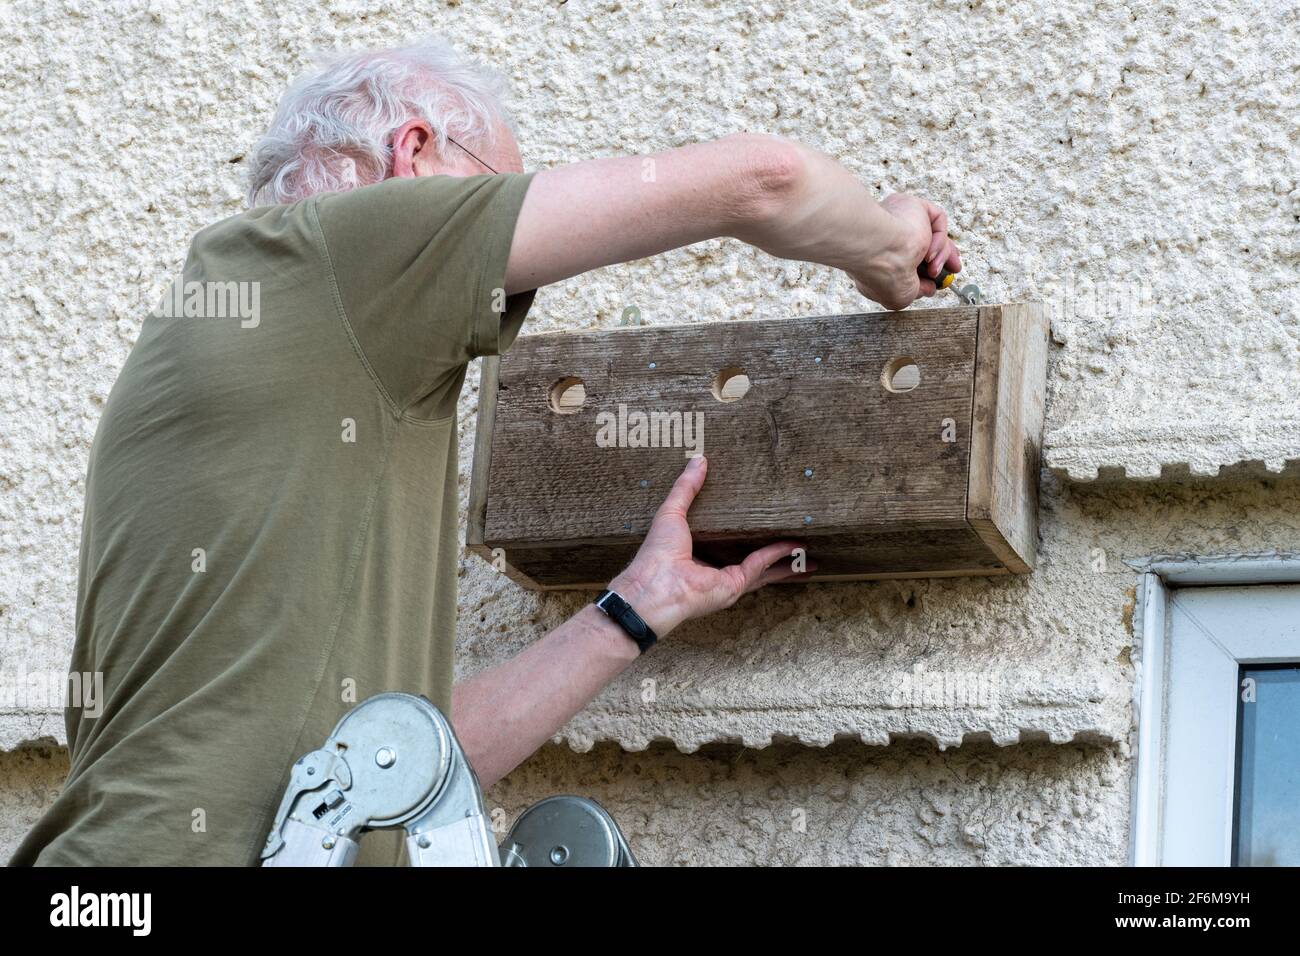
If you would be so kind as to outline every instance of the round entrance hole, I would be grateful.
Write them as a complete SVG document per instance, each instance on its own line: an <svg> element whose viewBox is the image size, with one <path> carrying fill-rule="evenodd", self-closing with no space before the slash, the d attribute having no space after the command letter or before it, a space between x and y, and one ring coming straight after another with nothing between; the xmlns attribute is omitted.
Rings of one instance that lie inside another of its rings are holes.
<svg viewBox="0 0 1300 956"><path fill-rule="evenodd" d="M711 386L713 395L718 401L726 403L734 402L743 398L749 390L751 385L750 381L743 369L733 366L723 368L715 377Z"/></svg>
<svg viewBox="0 0 1300 956"><path fill-rule="evenodd" d="M576 377L565 377L556 382L550 389L548 399L551 409L558 414L574 414L581 409L586 399L585 387L581 379Z"/></svg>
<svg viewBox="0 0 1300 956"><path fill-rule="evenodd" d="M881 379L883 387L887 390L894 393L904 393L914 389L920 384L920 371L914 360L909 357L900 357L891 361L883 370Z"/></svg>

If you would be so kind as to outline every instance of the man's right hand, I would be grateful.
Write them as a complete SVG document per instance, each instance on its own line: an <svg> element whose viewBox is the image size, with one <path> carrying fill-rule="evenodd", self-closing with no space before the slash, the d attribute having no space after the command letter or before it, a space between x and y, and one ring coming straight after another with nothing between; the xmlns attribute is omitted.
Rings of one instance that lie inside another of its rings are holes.
<svg viewBox="0 0 1300 956"><path fill-rule="evenodd" d="M938 289L934 280L944 268L956 274L962 267L959 252L947 233L948 223L945 211L930 201L903 193L894 193L881 202L880 207L896 220L904 253L901 260L874 264L850 275L861 294L890 308L902 309L919 297L934 295ZM930 279L922 279L917 272L921 265Z"/></svg>
<svg viewBox="0 0 1300 956"><path fill-rule="evenodd" d="M924 263L931 278L945 267L956 273L961 267L959 252L947 235L947 217L941 208L929 201L898 192L879 203L849 170L824 154L798 144L785 143L792 152L790 182L779 208L750 230L735 235L779 257L826 264L845 272L863 295L893 311L905 308L918 297L936 293L934 281L920 279L917 270Z"/></svg>

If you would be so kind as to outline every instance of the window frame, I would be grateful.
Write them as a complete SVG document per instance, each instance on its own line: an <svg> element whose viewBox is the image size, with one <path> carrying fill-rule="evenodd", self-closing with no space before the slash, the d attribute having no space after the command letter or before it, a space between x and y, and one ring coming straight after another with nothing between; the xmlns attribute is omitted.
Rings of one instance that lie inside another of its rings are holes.
<svg viewBox="0 0 1300 956"><path fill-rule="evenodd" d="M1177 594L1186 589L1300 584L1300 552L1270 552L1227 556L1157 556L1128 563L1141 574L1135 613L1138 677L1135 695L1135 767L1133 778L1129 863L1139 866L1202 864L1229 866L1232 862L1237 744L1237 708L1235 695L1196 709L1190 716L1197 745L1196 762L1180 761L1174 768L1173 780L1180 793L1225 777L1228 782L1225 801L1204 801L1191 813L1183 798L1169 815L1170 757L1178 762L1177 743L1169 740L1170 698L1168 688L1175 631L1172 626ZM1224 679L1236 686L1242 666L1300 661L1300 627L1294 634L1268 638L1266 647L1247 632L1226 630L1213 636L1200 634L1194 626L1190 636L1179 638L1180 678L1215 684ZM1204 846L1187 826L1192 816L1200 826L1221 827L1223 838L1214 846ZM1219 722L1225 713L1230 719L1226 727ZM1166 819L1177 825L1169 833Z"/></svg>

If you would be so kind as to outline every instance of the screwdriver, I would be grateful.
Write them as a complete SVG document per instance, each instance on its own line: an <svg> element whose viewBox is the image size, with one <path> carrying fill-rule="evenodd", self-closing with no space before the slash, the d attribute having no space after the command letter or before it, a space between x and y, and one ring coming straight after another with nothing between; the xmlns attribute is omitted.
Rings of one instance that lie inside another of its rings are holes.
<svg viewBox="0 0 1300 956"><path fill-rule="evenodd" d="M949 288L956 281L956 274L946 269L942 269L937 277L931 277L928 273L928 264L923 262L917 269L918 276L922 279L935 282L937 291ZM961 288L955 287L951 290L964 302L971 305L981 302L981 293L977 286L968 285Z"/></svg>
<svg viewBox="0 0 1300 956"><path fill-rule="evenodd" d="M942 269L937 277L931 277L928 272L928 263L922 262L917 268L917 274L923 280L928 280L934 282L938 290L946 289L956 279L956 274L945 268Z"/></svg>

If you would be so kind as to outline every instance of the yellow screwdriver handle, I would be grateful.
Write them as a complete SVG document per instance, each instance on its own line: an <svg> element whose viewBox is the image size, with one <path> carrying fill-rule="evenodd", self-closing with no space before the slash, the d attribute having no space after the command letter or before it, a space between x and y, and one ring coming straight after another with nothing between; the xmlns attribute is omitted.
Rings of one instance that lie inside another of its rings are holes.
<svg viewBox="0 0 1300 956"><path fill-rule="evenodd" d="M923 263L917 269L918 275L921 279L934 281L938 290L946 289L955 279L955 274L945 269L941 270L939 276L932 279L929 275L927 269L927 264Z"/></svg>

